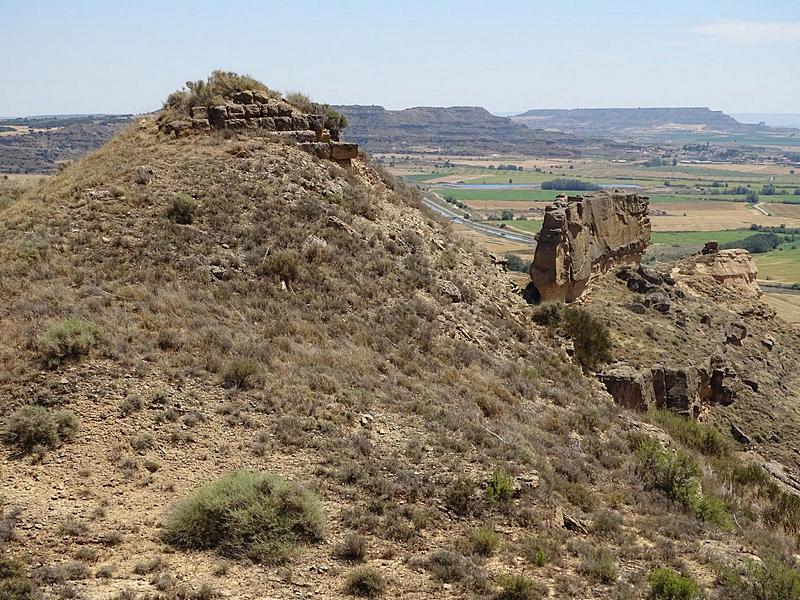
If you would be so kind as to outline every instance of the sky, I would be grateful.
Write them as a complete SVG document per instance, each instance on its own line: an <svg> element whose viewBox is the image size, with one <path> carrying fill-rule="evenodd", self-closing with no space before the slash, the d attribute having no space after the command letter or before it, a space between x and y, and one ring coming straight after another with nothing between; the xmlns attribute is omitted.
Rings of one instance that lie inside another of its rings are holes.
<svg viewBox="0 0 800 600"><path fill-rule="evenodd" d="M477 105L498 113L540 108L679 106L706 106L731 113L800 113L800 0L639 0L463 1L415 0L394 1L328 0L260 1L150 0L103 2L91 0L0 0L0 116L78 113L139 113L159 109L166 96L189 80L204 78L215 68L250 74L278 91L303 91L316 100L337 104L378 104L387 107Z"/></svg>

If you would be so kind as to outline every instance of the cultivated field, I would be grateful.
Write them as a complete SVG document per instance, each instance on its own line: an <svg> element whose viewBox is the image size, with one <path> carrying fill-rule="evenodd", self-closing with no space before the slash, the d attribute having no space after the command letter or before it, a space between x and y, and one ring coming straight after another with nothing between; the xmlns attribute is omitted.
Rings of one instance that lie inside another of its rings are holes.
<svg viewBox="0 0 800 600"><path fill-rule="evenodd" d="M755 260L759 270L759 277L764 279L786 283L800 283L800 246L794 244L795 248L784 246L783 248L764 254L756 255Z"/></svg>
<svg viewBox="0 0 800 600"><path fill-rule="evenodd" d="M766 293L762 298L777 311L778 316L786 321L794 323L800 323L800 294Z"/></svg>

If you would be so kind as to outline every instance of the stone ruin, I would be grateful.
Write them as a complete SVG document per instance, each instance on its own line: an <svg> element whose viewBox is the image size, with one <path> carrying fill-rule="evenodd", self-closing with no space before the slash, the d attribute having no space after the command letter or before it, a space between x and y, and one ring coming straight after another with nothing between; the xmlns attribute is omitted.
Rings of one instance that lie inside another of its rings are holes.
<svg viewBox="0 0 800 600"><path fill-rule="evenodd" d="M274 98L262 91L240 91L231 95L224 104L212 106L196 106L191 108L189 115L175 118L165 112L159 119L159 128L166 133L179 136L194 132L208 132L214 130L261 131L272 137L297 143L300 148L320 158L346 163L358 156L358 144L341 142L339 138L339 131L325 129L323 115L304 113L284 100Z"/></svg>
<svg viewBox="0 0 800 600"><path fill-rule="evenodd" d="M528 290L528 297L533 293L533 300L572 302L580 296L594 276L608 271L618 264L638 263L650 241L651 227L648 212L649 198L616 190L612 193L604 191L584 196L558 196L552 205L545 209L544 222L537 239L536 251L529 272L534 290Z"/></svg>

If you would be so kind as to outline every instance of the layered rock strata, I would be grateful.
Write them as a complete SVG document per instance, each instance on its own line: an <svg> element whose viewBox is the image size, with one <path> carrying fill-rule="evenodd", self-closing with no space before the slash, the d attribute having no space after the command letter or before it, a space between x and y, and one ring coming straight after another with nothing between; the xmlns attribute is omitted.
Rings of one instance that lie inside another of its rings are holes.
<svg viewBox="0 0 800 600"><path fill-rule="evenodd" d="M595 275L608 271L618 264L638 263L650 240L651 227L648 215L648 197L616 191L612 192L600 192L591 195L570 197L560 196L545 211L543 227L537 237L538 242L529 273L542 301L562 301L571 302L578 298Z"/></svg>

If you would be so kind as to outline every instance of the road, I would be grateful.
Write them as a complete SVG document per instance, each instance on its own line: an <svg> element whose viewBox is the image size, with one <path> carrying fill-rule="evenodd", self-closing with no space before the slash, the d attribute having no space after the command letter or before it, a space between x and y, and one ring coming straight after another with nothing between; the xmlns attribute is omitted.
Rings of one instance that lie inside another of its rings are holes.
<svg viewBox="0 0 800 600"><path fill-rule="evenodd" d="M763 209L762 203L757 203L753 205L753 209L754 208L766 216L770 216L771 214L764 207Z"/></svg>
<svg viewBox="0 0 800 600"><path fill-rule="evenodd" d="M535 237L490 226L474 222L460 215L446 206L446 202L434 192L428 191L423 191L423 202L427 207L445 217L452 222L464 225L485 234L523 243L527 243L535 246L536 242Z"/></svg>

